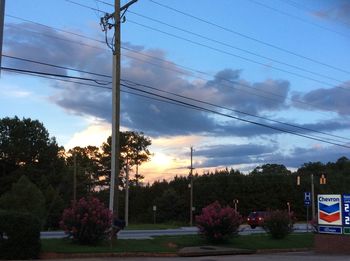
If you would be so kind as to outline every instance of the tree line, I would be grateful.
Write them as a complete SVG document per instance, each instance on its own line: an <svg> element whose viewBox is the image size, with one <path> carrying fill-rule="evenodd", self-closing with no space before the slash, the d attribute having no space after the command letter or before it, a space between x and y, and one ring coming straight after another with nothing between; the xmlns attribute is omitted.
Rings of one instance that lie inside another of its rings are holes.
<svg viewBox="0 0 350 261"><path fill-rule="evenodd" d="M36 120L15 118L0 118L0 208L25 211L29 208L37 210L37 215L42 219L43 227L49 229L57 228L63 209L69 205L74 196L78 199L84 196L96 196L108 206L109 193L111 150L111 140L110 136L101 146L76 147L67 151L52 138L42 123ZM305 210L302 193L311 190L310 175L315 175L315 193L350 193L350 160L343 156L335 162L311 162L305 163L295 172L290 171L282 164L267 164L257 167L248 174L232 169L225 169L193 176L193 215L199 214L202 208L215 201L225 205L233 206L233 200L238 200L237 209L244 217L252 210L287 209L287 203L299 219L305 219ZM143 176L138 171L138 166L149 160L152 155L149 149L151 139L138 132L127 131L120 134L121 154L120 159L121 175L119 179L119 210L124 208L124 198L125 182L124 171L127 165L136 169L130 180L129 195L129 222L150 223L156 218L156 222L175 222L188 223L190 215L190 176L177 176L170 180L160 180L151 184L143 182ZM322 174L326 175L327 181L325 185L319 185L318 179ZM297 185L297 176L301 177L300 185ZM123 211L119 211L120 217L123 218ZM28 193L33 199L29 202ZM156 205L156 213L152 207ZM76 184L73 180L76 175Z"/></svg>

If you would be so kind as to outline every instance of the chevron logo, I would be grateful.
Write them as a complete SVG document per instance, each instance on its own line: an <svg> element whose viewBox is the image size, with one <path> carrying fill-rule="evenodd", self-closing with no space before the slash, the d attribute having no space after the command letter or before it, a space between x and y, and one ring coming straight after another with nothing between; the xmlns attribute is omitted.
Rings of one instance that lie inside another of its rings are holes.
<svg viewBox="0 0 350 261"><path fill-rule="evenodd" d="M321 211L325 212L329 214L339 211L340 211L340 203L336 203L331 205L327 205L320 202L319 205L320 212Z"/></svg>
<svg viewBox="0 0 350 261"><path fill-rule="evenodd" d="M324 225L342 225L342 221L341 202L341 195L328 194L326 195L318 195L318 220L319 224Z"/></svg>
<svg viewBox="0 0 350 261"><path fill-rule="evenodd" d="M328 215L322 212L320 212L320 219L321 219L329 223L331 223L339 220L340 218L340 212L335 213L330 215Z"/></svg>

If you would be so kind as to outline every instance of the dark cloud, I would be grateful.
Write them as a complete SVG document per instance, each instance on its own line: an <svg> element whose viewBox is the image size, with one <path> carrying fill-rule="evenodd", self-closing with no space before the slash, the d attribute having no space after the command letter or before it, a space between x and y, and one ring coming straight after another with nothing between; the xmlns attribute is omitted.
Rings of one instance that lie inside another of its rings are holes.
<svg viewBox="0 0 350 261"><path fill-rule="evenodd" d="M8 55L51 64L59 65L59 66L76 68L81 70L92 71L98 73L104 73L110 75L111 61L107 48L102 44L96 43L95 41L83 40L77 36L72 35L56 31L53 29L30 23L18 23L20 24L7 23L5 29L4 38L4 53ZM73 73L68 70L55 68L48 66L20 61L7 58L4 62L6 65L18 68L68 75ZM84 77L88 76L88 74L79 74L78 76ZM107 80L103 76L100 80ZM74 32L78 34L82 32Z"/></svg>
<svg viewBox="0 0 350 261"><path fill-rule="evenodd" d="M333 6L325 10L320 10L313 12L313 16L314 15L320 18L325 19L331 20L345 25L349 27L350 27L350 5L349 1L345 0L339 0L335 1L332 1L333 5Z"/></svg>
<svg viewBox="0 0 350 261"><path fill-rule="evenodd" d="M340 115L350 115L350 102L349 104L350 96L350 81L338 86L333 88L325 89L320 89L314 90L304 94L298 93L293 94L292 99L293 103L295 107L301 108L309 110L315 110L332 111L336 112Z"/></svg>
<svg viewBox="0 0 350 261"><path fill-rule="evenodd" d="M216 90L216 94L219 99L218 101L221 105L228 106L235 109L249 113L256 114L266 111L274 111L287 108L286 100L289 90L289 82L283 81L268 80L264 82L251 84L239 78L240 76L240 70L225 69L217 73L214 79L207 82L206 87Z"/></svg>
<svg viewBox="0 0 350 261"><path fill-rule="evenodd" d="M262 115L267 112L278 112L282 109L287 108L286 101L290 86L289 82L280 80L268 80L257 83L251 83L241 78L241 70L225 69L220 71L210 80L193 80L194 75L171 62L166 60L166 55L162 50L156 49L145 50L142 46L134 46L129 43L123 43L122 58L122 79L144 84L166 91L216 104L249 113ZM121 121L123 126L156 136L165 135L177 135L196 134L250 137L280 133L279 131L214 115L206 112L194 110L141 97L123 92L121 102ZM83 42L77 37L36 25L24 23L15 25L7 24L5 36L5 53L11 55L108 75L111 73L111 52L105 45L87 40ZM111 85L90 86L56 81L46 81L51 86L56 88L56 92L49 100L71 113L83 116L91 116L109 122L111 121L111 90L102 89ZM348 103L350 92L337 96L336 92L331 90L319 90L303 95L297 94L293 97L322 106L327 102L329 106L332 100L336 100L339 112L344 114L349 112ZM6 63L18 68L29 68L69 75L106 80L105 78L83 73L72 72L68 70L51 68L40 65L28 64L13 60L7 59ZM334 121L306 125L310 128L327 131L347 128L348 124ZM258 121L279 128L286 129L290 128L238 114L222 109L215 108L216 111L254 121ZM136 87L162 95L171 96L158 91L128 83L132 87ZM213 106L201 104L182 98L184 102L197 104L213 111ZM133 91L122 86L123 91ZM132 53L127 49L138 50ZM99 85L93 82L84 82L90 84Z"/></svg>
<svg viewBox="0 0 350 261"><path fill-rule="evenodd" d="M297 147L289 151L289 153L279 151L277 146L248 144L240 145L229 145L220 145L210 146L202 149L200 148L195 150L195 156L201 156L205 158L200 164L195 161L195 167L198 168L229 167L240 164L251 165L245 171L250 171L257 166L260 166L266 164L281 164L289 168L300 168L304 163L313 162L321 162L325 164L329 162L334 162L341 157L348 155L348 149L334 146L328 147L319 146L311 148L305 148Z"/></svg>
<svg viewBox="0 0 350 261"><path fill-rule="evenodd" d="M199 164L195 167L204 168L209 168L219 166L230 166L236 164L248 164L256 162L255 158L261 155L274 152L277 148L275 146L267 145L245 144L241 145L229 144L223 145L217 145L209 146L202 148L196 149L195 154L197 156L206 158L205 159L202 164Z"/></svg>
<svg viewBox="0 0 350 261"><path fill-rule="evenodd" d="M280 155L276 154L272 155L267 155L263 156L262 162L267 163L271 163L282 164L290 168L297 168L301 167L304 163L313 162L321 162L325 164L329 162L334 162L338 159L344 156L348 156L348 149L334 146L329 147L325 147L319 146L320 147L307 148L303 148L299 147L294 149L287 155Z"/></svg>

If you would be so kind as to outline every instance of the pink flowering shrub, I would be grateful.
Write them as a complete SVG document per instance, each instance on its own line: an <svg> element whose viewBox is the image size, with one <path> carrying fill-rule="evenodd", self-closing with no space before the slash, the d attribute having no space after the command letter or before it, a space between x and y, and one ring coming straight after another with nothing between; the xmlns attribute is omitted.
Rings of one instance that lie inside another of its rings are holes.
<svg viewBox="0 0 350 261"><path fill-rule="evenodd" d="M90 197L92 198L82 198L77 202L72 202L71 207L64 210L60 224L61 228L75 240L82 244L95 244L101 240L107 238L108 230L111 226L112 219L112 215L111 211L107 208L96 198Z"/></svg>
<svg viewBox="0 0 350 261"><path fill-rule="evenodd" d="M273 238L277 239L281 239L284 238L293 231L293 226L296 221L296 219L293 213L290 213L290 215L287 211L281 210L273 210L275 211L270 211L265 219L263 227L266 232Z"/></svg>
<svg viewBox="0 0 350 261"><path fill-rule="evenodd" d="M215 242L219 242L227 239L234 234L238 232L239 225L242 223L242 218L240 214L230 207L222 207L217 201L213 203L202 209L201 215L196 216L196 223L201 233L204 237L210 241Z"/></svg>

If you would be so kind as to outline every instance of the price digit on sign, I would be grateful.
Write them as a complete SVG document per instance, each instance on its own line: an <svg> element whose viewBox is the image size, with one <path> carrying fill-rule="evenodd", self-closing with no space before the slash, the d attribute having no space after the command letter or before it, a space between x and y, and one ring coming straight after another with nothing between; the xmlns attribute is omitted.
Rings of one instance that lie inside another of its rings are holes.
<svg viewBox="0 0 350 261"><path fill-rule="evenodd" d="M344 210L345 212L349 212L350 208L350 204L349 203L345 203L347 204L344 204Z"/></svg>
<svg viewBox="0 0 350 261"><path fill-rule="evenodd" d="M345 219L345 223L346 225L350 225L350 217L348 216L346 216Z"/></svg>

